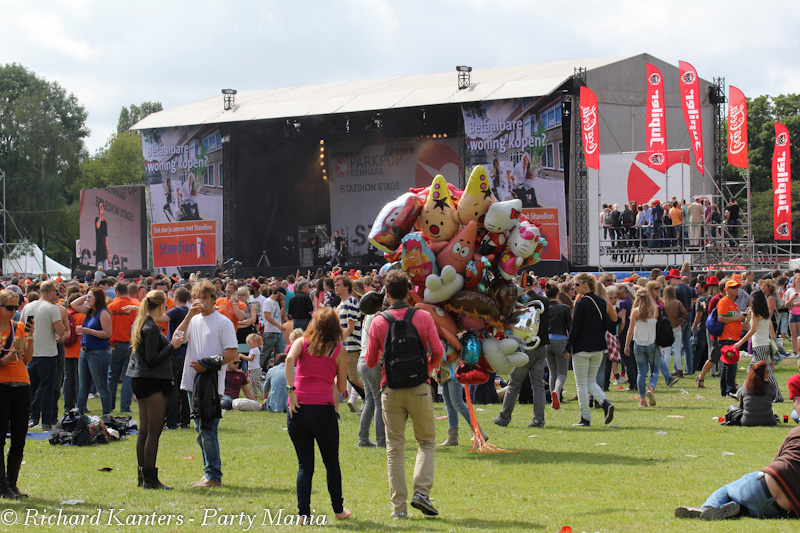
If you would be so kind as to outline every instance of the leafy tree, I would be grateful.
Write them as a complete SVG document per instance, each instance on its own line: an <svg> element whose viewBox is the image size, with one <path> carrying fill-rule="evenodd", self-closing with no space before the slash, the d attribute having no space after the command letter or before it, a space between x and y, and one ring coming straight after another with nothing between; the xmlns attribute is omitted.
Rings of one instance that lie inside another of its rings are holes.
<svg viewBox="0 0 800 533"><path fill-rule="evenodd" d="M163 110L163 105L159 102L144 102L139 105L131 104L128 108L124 107L122 108L118 122L117 133L119 134L129 131L131 127L152 113Z"/></svg>
<svg viewBox="0 0 800 533"><path fill-rule="evenodd" d="M774 97L763 95L753 99L748 99L748 125L749 159L752 191L757 192L765 191L772 188L771 168L775 136L774 123L779 122L785 125L789 131L792 144L800 146L800 98L800 94L789 94ZM800 150L794 149L792 153L792 169L800 173Z"/></svg>
<svg viewBox="0 0 800 533"><path fill-rule="evenodd" d="M60 261L69 264L74 251L74 240L77 233L77 208L67 205L70 198L68 191L80 173L80 161L86 156L83 141L89 132L85 125L87 113L74 95L66 92L58 83L44 80L20 64L0 65L0 166L6 175L6 198L7 208L16 227L10 224L6 231L9 242L25 238L41 244L46 237L46 252Z"/></svg>
<svg viewBox="0 0 800 533"><path fill-rule="evenodd" d="M142 145L141 138L137 132L125 131L112 135L106 145L95 154L83 162L81 166L81 176L74 184L71 193L76 196L79 194L80 189L103 188L116 185L139 184L144 183L145 175L142 159Z"/></svg>

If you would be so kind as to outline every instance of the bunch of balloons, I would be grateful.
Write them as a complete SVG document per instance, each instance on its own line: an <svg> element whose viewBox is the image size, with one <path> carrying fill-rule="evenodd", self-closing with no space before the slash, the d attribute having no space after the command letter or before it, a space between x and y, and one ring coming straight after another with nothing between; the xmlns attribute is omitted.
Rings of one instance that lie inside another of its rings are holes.
<svg viewBox="0 0 800 533"><path fill-rule="evenodd" d="M451 378L465 384L486 383L490 371L506 375L529 360L523 349L538 346L538 316L542 309L540 305L524 308L517 302L520 289L513 280L519 269L537 263L547 243L538 226L523 214L521 199L498 202L492 192L487 174L483 166L475 166L463 191L446 182L443 176L437 175L428 188L411 190L385 205L378 216L369 235L369 241L384 253L388 262L381 270L399 268L407 272L416 289L409 294L409 303L431 314L445 346L446 365ZM362 311L370 315L380 308L383 295L370 293L362 299Z"/></svg>

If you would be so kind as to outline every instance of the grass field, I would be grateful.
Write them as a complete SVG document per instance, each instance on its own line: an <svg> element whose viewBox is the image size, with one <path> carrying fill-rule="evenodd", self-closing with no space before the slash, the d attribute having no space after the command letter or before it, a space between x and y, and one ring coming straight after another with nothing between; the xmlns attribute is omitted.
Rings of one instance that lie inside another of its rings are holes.
<svg viewBox="0 0 800 533"><path fill-rule="evenodd" d="M679 505L700 505L715 488L769 464L793 423L765 428L724 427L711 418L723 415L731 400L719 396L718 380L708 377L705 389L697 389L688 377L671 389L659 383L656 408L639 409L633 393L612 389L610 398L617 408L613 424L605 427L596 413L591 428L572 427L579 417L577 402L565 403L559 411L546 408L546 428L528 429L533 406L517 405L511 425L503 429L491 423L500 405L479 406L477 417L496 446L521 451L511 454L468 453L468 434L461 420L461 446L437 449L433 499L441 514L432 520L411 509L409 521L391 520L384 450L357 448L358 416L342 409L340 453L346 506L354 512L352 520L334 523L325 485L324 467L318 459L311 506L328 521L324 527L366 531L395 530L415 531L510 530L560 531L566 525L574 531L798 531L800 521L743 519L714 523L674 519L672 510ZM28 440L19 487L31 497L20 502L4 500L0 506L0 530L20 530L25 521L44 530L63 529L66 520L76 521L84 515L85 524L69 528L82 531L121 530L182 530L269 531L290 527L269 524L283 508L283 515L296 513L295 481L297 460L286 430L285 414L228 412L219 426L225 487L208 491L188 486L202 476L202 461L193 430L168 431L162 435L159 462L161 480L176 487L171 491L148 491L136 488L135 436L110 445L79 448L50 446L46 440ZM785 395L787 378L797 371L795 359L780 364L777 375ZM437 420L437 442L446 438L447 420ZM410 477L416 446L408 446L405 460ZM775 407L781 417L792 412L789 400ZM144 528L145 521L160 518L171 524ZM739 381L743 382L747 359L741 359ZM574 379L570 373L566 393L574 394ZM77 505L60 505L71 498L85 501ZM435 404L437 416L445 415L443 403ZM96 412L100 411L99 399L89 405ZM246 520L247 515L256 517L252 526Z"/></svg>

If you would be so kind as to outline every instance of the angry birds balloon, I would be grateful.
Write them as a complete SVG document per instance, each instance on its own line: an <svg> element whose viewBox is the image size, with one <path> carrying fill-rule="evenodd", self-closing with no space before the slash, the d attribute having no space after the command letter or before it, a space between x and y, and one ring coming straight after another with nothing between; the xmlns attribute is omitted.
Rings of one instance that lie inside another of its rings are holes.
<svg viewBox="0 0 800 533"><path fill-rule="evenodd" d="M468 262L465 277L465 289L470 290L477 290L485 292L488 281L488 275L491 269L491 263L485 256L481 256L479 260L472 261Z"/></svg>
<svg viewBox="0 0 800 533"><path fill-rule="evenodd" d="M417 223L419 229L429 241L448 241L457 233L460 226L455 217L455 205L445 178L441 175L437 175L432 182L426 201L423 205Z"/></svg>
<svg viewBox="0 0 800 533"><path fill-rule="evenodd" d="M369 241L372 245L386 253L390 253L395 251L403 237L410 232L418 218L422 208L422 201L417 195L410 193L405 193L393 201L386 204L379 213L368 236Z"/></svg>
<svg viewBox="0 0 800 533"><path fill-rule="evenodd" d="M418 231L407 235L402 240L402 257L401 262L403 270L407 272L412 282L418 285L424 283L427 277L432 274L438 274L438 270L433 253L428 246L426 241Z"/></svg>
<svg viewBox="0 0 800 533"><path fill-rule="evenodd" d="M491 190L491 186L486 172L483 166L477 165L473 170L467 182L466 188L460 198L456 212L456 218L461 224L465 225L470 221L475 221L479 230L483 228L485 216L489 208L496 200Z"/></svg>

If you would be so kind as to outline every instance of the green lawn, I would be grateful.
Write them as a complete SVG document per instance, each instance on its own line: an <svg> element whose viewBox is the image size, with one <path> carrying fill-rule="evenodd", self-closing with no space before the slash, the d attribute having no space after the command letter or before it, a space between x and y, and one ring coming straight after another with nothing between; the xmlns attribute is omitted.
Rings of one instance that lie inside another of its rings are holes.
<svg viewBox="0 0 800 533"><path fill-rule="evenodd" d="M798 531L799 522L744 519L719 523L678 520L672 516L677 505L699 505L716 487L769 464L793 422L769 428L722 427L712 418L723 414L731 400L719 397L718 380L709 378L703 391L687 378L671 389L658 385L656 408L639 409L632 393L611 389L610 398L617 408L614 423L605 427L596 413L591 428L572 427L579 419L577 402L567 403L557 412L547 408L545 429L528 429L533 406L518 405L510 427L500 428L491 423L500 405L479 406L478 418L495 446L522 451L514 454L468 453L468 435L462 419L461 446L436 450L436 479L431 496L442 514L434 519L424 518L412 508L409 521L391 521L384 450L357 448L358 416L344 409L340 428L345 504L354 514L351 520L335 524L328 501L323 464L318 460L311 505L335 528L375 531L390 528L409 531L508 530L536 530L556 532L569 525L573 531ZM204 530L244 531L249 525L238 523L242 515L257 515L251 531L281 530L287 526L271 526L266 509L273 515L296 512L295 487L296 461L283 414L227 412L220 426L225 488L201 491L187 485L202 476L202 461L193 430L168 431L162 435L159 463L162 482L176 486L173 491L148 491L136 488L135 436L123 442L86 448L53 447L45 440L28 440L19 487L32 496L20 502L4 500L0 509L3 530L16 514L17 525L55 515L63 508L62 522L74 514L86 515L86 524L72 528L80 531L107 530L110 519L114 530L141 530L142 526L118 526L111 513L121 520L171 518L172 524L154 528L167 531L201 529L204 517L210 517ZM787 378L797 371L795 359L780 364L778 376L784 395ZM437 441L446 438L446 420L437 420ZM775 405L780 416L791 413L791 402ZM409 475L416 448L408 445L406 458ZM59 505L70 498L85 501L77 506ZM99 511L101 526L91 526L89 520ZM574 394L574 378L569 376L567 393ZM443 404L436 404L437 417L445 414ZM99 412L99 400L91 400L90 407ZM218 525L224 515L235 523ZM40 528L51 531L64 526L52 525Z"/></svg>

